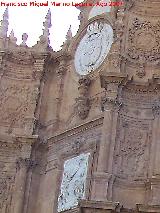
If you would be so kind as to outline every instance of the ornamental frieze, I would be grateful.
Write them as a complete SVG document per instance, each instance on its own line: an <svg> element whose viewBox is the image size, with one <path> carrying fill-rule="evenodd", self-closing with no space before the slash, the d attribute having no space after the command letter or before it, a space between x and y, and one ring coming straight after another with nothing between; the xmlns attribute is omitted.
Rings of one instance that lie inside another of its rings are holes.
<svg viewBox="0 0 160 213"><path fill-rule="evenodd" d="M147 85L143 85L129 84L124 88L122 92L122 96L121 98L126 105L130 104L133 106L147 106L147 108L152 108L153 103L157 102L158 101L160 97L159 93L160 89L158 84L157 86L156 83L152 83L154 84Z"/></svg>

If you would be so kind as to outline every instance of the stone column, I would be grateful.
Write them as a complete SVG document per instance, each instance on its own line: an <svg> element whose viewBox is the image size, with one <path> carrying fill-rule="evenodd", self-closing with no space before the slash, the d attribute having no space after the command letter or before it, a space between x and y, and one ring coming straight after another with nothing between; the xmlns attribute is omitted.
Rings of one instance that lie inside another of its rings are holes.
<svg viewBox="0 0 160 213"><path fill-rule="evenodd" d="M120 85L126 77L120 75L120 74L116 73L112 74L111 73L106 76L101 76L101 86L106 89L106 95L103 99L102 101L102 105L104 113L104 118L102 132L102 137L100 145L99 155L98 160L97 171L94 175L94 180L92 194L92 199L95 200L100 200L102 201L111 200L112 195L112 191L110 186L109 186L113 181L114 178L112 174L112 169L113 155L115 143L116 133L117 123L119 108L121 105L118 101L118 97L119 87Z"/></svg>
<svg viewBox="0 0 160 213"><path fill-rule="evenodd" d="M17 162L17 170L15 182L15 191L13 201L13 213L21 213L23 212L24 196L25 192L26 180L28 168L30 164L30 159L26 159L20 158Z"/></svg>
<svg viewBox="0 0 160 213"><path fill-rule="evenodd" d="M37 136L33 136L31 137L18 137L14 138L14 143L18 143L21 144L21 149L18 158L17 157L16 168L15 181L13 194L12 205L12 213L23 213L24 198L27 184L27 176L28 170L31 164L31 148L32 144L36 142L37 138Z"/></svg>
<svg viewBox="0 0 160 213"><path fill-rule="evenodd" d="M111 192L109 192L109 182L111 182L113 178L112 171L112 166L114 147L115 143L116 131L117 122L119 106L121 105L115 100L109 100L107 99L104 105L104 118L102 132L102 136L99 153L97 171L94 178L95 178L97 187L95 189L95 195L94 193L95 198L99 200L103 200L110 199L109 197L111 197Z"/></svg>

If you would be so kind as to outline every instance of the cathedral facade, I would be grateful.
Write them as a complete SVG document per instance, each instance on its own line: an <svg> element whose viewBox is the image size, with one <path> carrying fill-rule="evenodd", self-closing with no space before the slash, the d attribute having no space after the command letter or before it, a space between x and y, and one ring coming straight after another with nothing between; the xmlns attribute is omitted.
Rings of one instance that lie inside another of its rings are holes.
<svg viewBox="0 0 160 213"><path fill-rule="evenodd" d="M80 25L76 36L72 36L71 28L68 31L62 49L56 52L50 47L49 32L51 25L51 13L49 9L43 24L43 33L36 44L32 47L28 47L26 43L28 36L25 32L22 36L22 42L19 46L13 31L7 36L9 22L8 9L4 12L0 30L0 213L127 213L131 212L136 213L160 213L160 78L160 0L126 0L120 5L97 6L97 1L85 0L84 3L96 5L79 7L80 13L79 17ZM109 5L108 0L102 2Z"/></svg>

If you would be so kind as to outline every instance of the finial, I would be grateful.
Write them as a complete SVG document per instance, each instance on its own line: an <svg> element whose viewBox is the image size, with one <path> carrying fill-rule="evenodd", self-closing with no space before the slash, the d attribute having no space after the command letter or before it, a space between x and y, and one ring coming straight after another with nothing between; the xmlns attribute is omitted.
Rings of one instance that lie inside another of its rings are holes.
<svg viewBox="0 0 160 213"><path fill-rule="evenodd" d="M27 46L26 43L28 38L28 34L27 33L23 33L22 36L22 41L21 46Z"/></svg>
<svg viewBox="0 0 160 213"><path fill-rule="evenodd" d="M51 23L51 12L49 7L47 14L45 18L45 22L48 26L46 27L50 28L52 26Z"/></svg>
<svg viewBox="0 0 160 213"><path fill-rule="evenodd" d="M8 20L9 16L8 11L8 7L7 7L4 12L3 17L4 20Z"/></svg>
<svg viewBox="0 0 160 213"><path fill-rule="evenodd" d="M66 36L66 40L71 40L72 39L72 35L71 24L67 32Z"/></svg>
<svg viewBox="0 0 160 213"><path fill-rule="evenodd" d="M63 45L61 45L62 49L64 52L67 51L70 44L72 38L72 34L71 25L70 25L66 35L66 39L63 43Z"/></svg>
<svg viewBox="0 0 160 213"><path fill-rule="evenodd" d="M49 9L46 15L45 20L43 23L43 34L39 37L40 39L34 47L42 50L47 49L52 47L49 46L50 42L49 37L50 33L49 32L49 27L50 29L52 25L51 24L51 13L50 9Z"/></svg>
<svg viewBox="0 0 160 213"><path fill-rule="evenodd" d="M45 22L43 22L44 29L43 30L43 36L40 38L46 39L49 45L50 42L49 39L49 34L50 36L49 31L49 27L50 29L52 25L51 24L51 13L50 9L49 9L45 18Z"/></svg>
<svg viewBox="0 0 160 213"><path fill-rule="evenodd" d="M0 33L0 37L2 38L6 38L7 37L7 33L9 24L8 17L9 19L8 11L8 7L7 7L4 12L3 17L2 21L1 19Z"/></svg>
<svg viewBox="0 0 160 213"><path fill-rule="evenodd" d="M17 42L17 38L14 36L14 32L12 28L12 32L11 30L9 37L12 42L15 43Z"/></svg>

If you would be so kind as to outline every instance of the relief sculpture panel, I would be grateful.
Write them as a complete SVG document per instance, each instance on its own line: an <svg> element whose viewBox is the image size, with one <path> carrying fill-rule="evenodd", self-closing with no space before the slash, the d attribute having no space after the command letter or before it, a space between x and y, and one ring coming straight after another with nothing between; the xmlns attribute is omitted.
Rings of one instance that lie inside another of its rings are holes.
<svg viewBox="0 0 160 213"><path fill-rule="evenodd" d="M11 133L13 127L23 127L28 120L26 120L34 117L34 113L36 101L38 93L38 89L33 86L31 88L30 84L26 83L22 84L18 82L9 82L4 80L4 82L1 86L0 91L0 121L2 126L6 126L8 129L8 133Z"/></svg>
<svg viewBox="0 0 160 213"><path fill-rule="evenodd" d="M90 154L89 153L85 154L82 154L66 161L65 160L64 167L63 177L61 185L61 191L58 200L58 212L72 208L78 205L78 201L79 199L83 199L85 195L85 180L87 175L88 159Z"/></svg>
<svg viewBox="0 0 160 213"><path fill-rule="evenodd" d="M146 177L147 177L147 170L149 158L149 149L148 130L147 128L143 129L139 124L138 126L136 122L131 124L120 121L120 126L121 131L117 134L117 144L114 157L115 171L116 175L121 178L124 178L130 180L142 179Z"/></svg>
<svg viewBox="0 0 160 213"><path fill-rule="evenodd" d="M134 19L129 21L131 22L130 25L131 25L128 31L128 43L127 54L131 60L138 60L146 62L153 62L155 63L158 59L159 61L159 49L160 45L159 38L160 34L159 30L160 26L160 22L159 21L151 23L153 22L151 21L145 20L141 20L138 18L132 18Z"/></svg>

